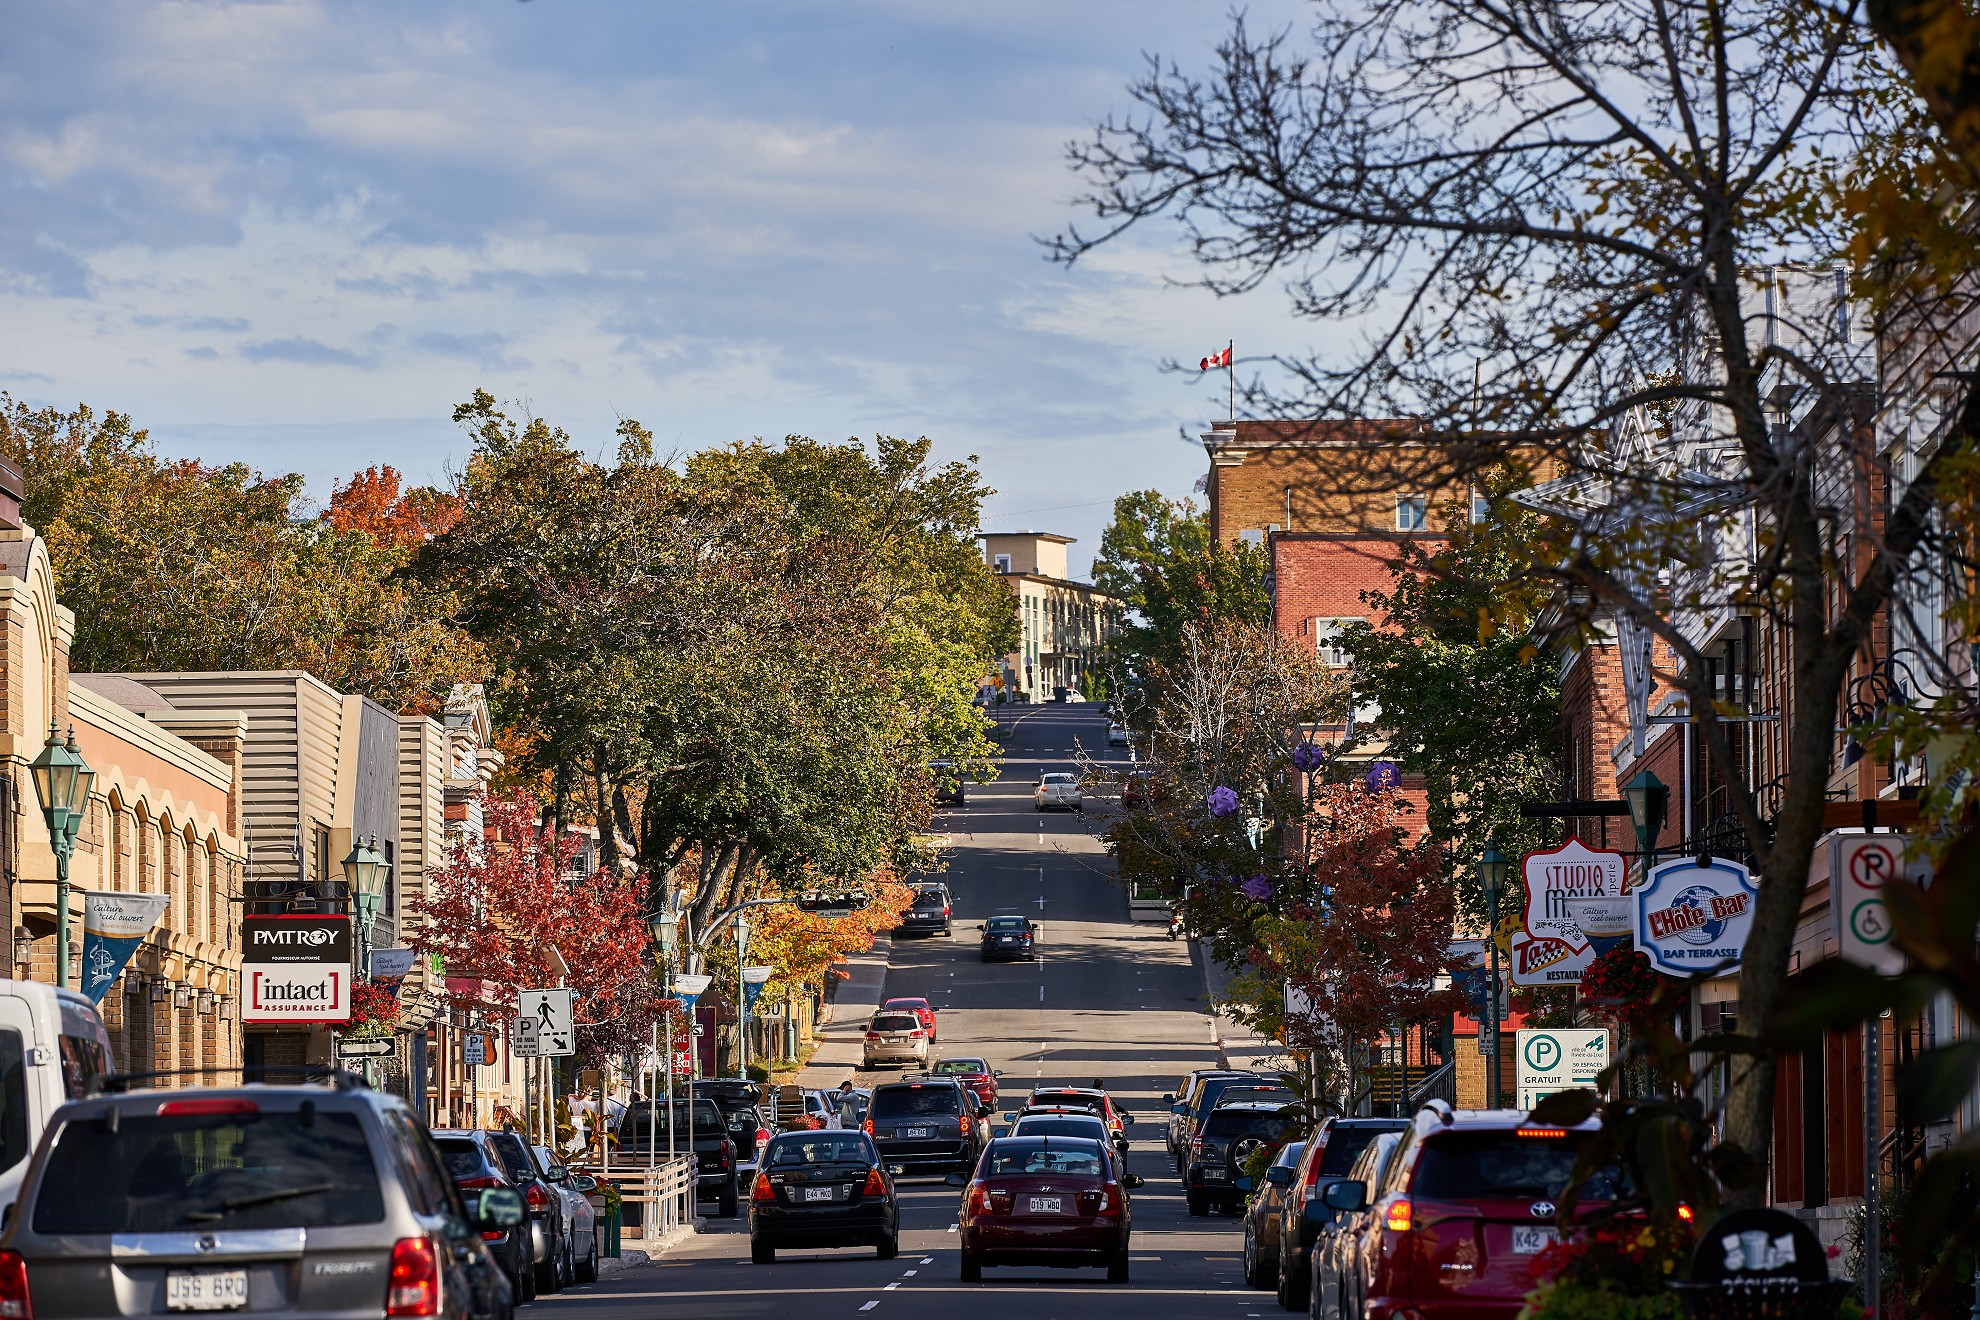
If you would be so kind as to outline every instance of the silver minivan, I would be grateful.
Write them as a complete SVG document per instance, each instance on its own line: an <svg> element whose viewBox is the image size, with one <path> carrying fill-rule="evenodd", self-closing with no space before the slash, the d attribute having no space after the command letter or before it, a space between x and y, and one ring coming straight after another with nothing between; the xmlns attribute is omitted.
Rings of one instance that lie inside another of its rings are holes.
<svg viewBox="0 0 1980 1320"><path fill-rule="evenodd" d="M69 1320L222 1312L250 1316L512 1320L510 1282L483 1245L482 1234L519 1227L526 1210L513 1188L487 1189L465 1204L418 1118L404 1102L342 1074L329 1085L146 1090L83 1098L57 1110L30 1164L0 1240L0 1315Z"/></svg>

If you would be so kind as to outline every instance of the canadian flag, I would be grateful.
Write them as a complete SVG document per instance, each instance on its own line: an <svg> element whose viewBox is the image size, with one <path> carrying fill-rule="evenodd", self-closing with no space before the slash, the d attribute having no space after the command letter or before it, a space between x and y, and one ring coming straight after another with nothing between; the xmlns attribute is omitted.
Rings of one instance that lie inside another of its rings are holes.
<svg viewBox="0 0 1980 1320"><path fill-rule="evenodd" d="M1232 353L1231 346L1200 359L1200 369L1206 371L1211 369L1223 367L1227 368L1231 365Z"/></svg>

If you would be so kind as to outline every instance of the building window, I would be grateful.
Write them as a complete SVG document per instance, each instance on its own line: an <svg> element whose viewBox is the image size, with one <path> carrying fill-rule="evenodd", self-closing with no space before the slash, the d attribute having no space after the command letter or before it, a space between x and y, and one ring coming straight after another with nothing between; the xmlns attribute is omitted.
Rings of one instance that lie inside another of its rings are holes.
<svg viewBox="0 0 1980 1320"><path fill-rule="evenodd" d="M1340 635L1348 625L1366 622L1364 618L1346 617L1315 618L1310 621L1310 628L1315 640L1316 652L1322 663L1332 669L1351 668L1353 661L1352 653L1339 644Z"/></svg>
<svg viewBox="0 0 1980 1320"><path fill-rule="evenodd" d="M1011 556L1007 554L996 554L993 559L994 571L1000 574L1009 574L1012 570L1012 563Z"/></svg>
<svg viewBox="0 0 1980 1320"><path fill-rule="evenodd" d="M1263 529L1243 529L1240 533L1240 540L1243 544L1256 546L1264 544L1265 534Z"/></svg>
<svg viewBox="0 0 1980 1320"><path fill-rule="evenodd" d="M1422 495L1398 495L1397 500L1396 526L1398 531L1411 532L1424 530L1426 525L1427 498Z"/></svg>
<svg viewBox="0 0 1980 1320"><path fill-rule="evenodd" d="M1478 524L1487 521L1490 515L1490 500L1484 493L1474 493L1472 497L1471 514L1471 523Z"/></svg>

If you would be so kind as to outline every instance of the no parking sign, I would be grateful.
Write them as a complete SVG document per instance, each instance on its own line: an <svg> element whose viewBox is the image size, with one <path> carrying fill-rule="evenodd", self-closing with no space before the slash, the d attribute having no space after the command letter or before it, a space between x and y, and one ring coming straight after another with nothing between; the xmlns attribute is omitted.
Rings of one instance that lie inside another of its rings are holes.
<svg viewBox="0 0 1980 1320"><path fill-rule="evenodd" d="M1904 834L1842 834L1831 837L1831 911L1840 957L1886 975L1900 974L1904 967L1904 957L1891 942L1893 929L1883 892L1888 881L1907 877Z"/></svg>

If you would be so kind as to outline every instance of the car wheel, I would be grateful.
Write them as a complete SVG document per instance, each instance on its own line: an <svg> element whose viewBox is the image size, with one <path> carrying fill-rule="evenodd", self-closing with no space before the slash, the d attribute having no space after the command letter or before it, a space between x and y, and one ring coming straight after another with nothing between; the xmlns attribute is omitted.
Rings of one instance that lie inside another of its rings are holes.
<svg viewBox="0 0 1980 1320"><path fill-rule="evenodd" d="M561 1290L560 1263L554 1253L551 1258L535 1270L535 1279L539 1295L553 1294Z"/></svg>
<svg viewBox="0 0 1980 1320"><path fill-rule="evenodd" d="M577 1280L583 1283L593 1283L599 1280L599 1258L594 1229L594 1235L590 1251L578 1267Z"/></svg>
<svg viewBox="0 0 1980 1320"><path fill-rule="evenodd" d="M718 1210L720 1218L734 1218L738 1213L739 1194L733 1177L721 1191Z"/></svg>
<svg viewBox="0 0 1980 1320"><path fill-rule="evenodd" d="M1281 1268L1276 1287L1276 1300L1281 1309L1287 1311L1300 1311L1305 1309L1307 1300L1306 1276L1302 1272Z"/></svg>
<svg viewBox="0 0 1980 1320"><path fill-rule="evenodd" d="M769 1244L752 1239L751 1244L751 1259L754 1264L770 1264L775 1262L776 1254L775 1248Z"/></svg>
<svg viewBox="0 0 1980 1320"><path fill-rule="evenodd" d="M982 1278L982 1263L979 1254L965 1250L961 1253L960 1264L960 1280L966 1282L979 1282Z"/></svg>
<svg viewBox="0 0 1980 1320"><path fill-rule="evenodd" d="M881 1239L876 1245L876 1255L879 1260L891 1260L897 1258L899 1250L898 1235L896 1234Z"/></svg>
<svg viewBox="0 0 1980 1320"><path fill-rule="evenodd" d="M1206 1197L1189 1192L1186 1196L1186 1203L1188 1214L1193 1217L1202 1217L1208 1213L1208 1203Z"/></svg>
<svg viewBox="0 0 1980 1320"><path fill-rule="evenodd" d="M1128 1252L1124 1249L1107 1263L1107 1280L1110 1283L1122 1284L1130 1282L1130 1270Z"/></svg>
<svg viewBox="0 0 1980 1320"><path fill-rule="evenodd" d="M1256 1238L1251 1224L1247 1222L1244 1237L1241 1257L1243 1277L1246 1286L1254 1289L1265 1287L1259 1269Z"/></svg>
<svg viewBox="0 0 1980 1320"><path fill-rule="evenodd" d="M527 1263L518 1269L513 1281L513 1293L519 1304L526 1304L534 1302L538 1295L534 1270Z"/></svg>

